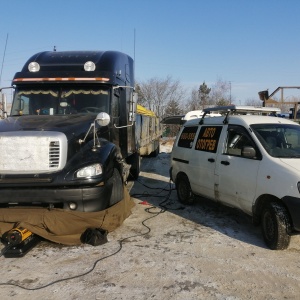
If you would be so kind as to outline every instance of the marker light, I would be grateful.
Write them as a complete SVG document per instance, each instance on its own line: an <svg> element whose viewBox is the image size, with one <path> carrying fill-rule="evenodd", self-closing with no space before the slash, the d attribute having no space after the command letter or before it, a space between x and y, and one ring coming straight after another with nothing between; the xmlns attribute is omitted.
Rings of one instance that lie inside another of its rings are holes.
<svg viewBox="0 0 300 300"><path fill-rule="evenodd" d="M29 62L28 69L30 72L38 72L40 69L40 65L36 62L31 62L30 64Z"/></svg>
<svg viewBox="0 0 300 300"><path fill-rule="evenodd" d="M95 71L96 67L94 62L90 61L87 61L84 65L84 70L87 71Z"/></svg>

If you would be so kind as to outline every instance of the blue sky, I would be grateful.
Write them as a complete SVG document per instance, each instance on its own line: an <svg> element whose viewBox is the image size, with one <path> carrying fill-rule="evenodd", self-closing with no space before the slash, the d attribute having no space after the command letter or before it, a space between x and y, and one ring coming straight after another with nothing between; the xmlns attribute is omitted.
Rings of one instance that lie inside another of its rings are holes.
<svg viewBox="0 0 300 300"><path fill-rule="evenodd" d="M175 0L72 0L37 0L1 0L0 33L0 64L4 60L1 79L1 86L8 86L15 72L19 71L28 58L36 52L52 50L55 45L58 51L71 50L119 50L136 58L136 80L143 81L155 77L164 79L169 76L178 81L189 90L196 88L204 81L210 86L219 79L231 82L233 99L239 104L248 99L258 99L258 91L268 89L271 93L279 86L300 86L299 76L300 70L300 0L187 0L183 1ZM8 41L4 58L5 43L8 33ZM296 89L291 94L299 96Z"/></svg>

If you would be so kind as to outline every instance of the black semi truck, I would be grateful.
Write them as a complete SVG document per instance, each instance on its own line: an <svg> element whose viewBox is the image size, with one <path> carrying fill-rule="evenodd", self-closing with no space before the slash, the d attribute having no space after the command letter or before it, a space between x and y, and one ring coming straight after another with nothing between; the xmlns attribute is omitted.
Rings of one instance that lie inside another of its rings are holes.
<svg viewBox="0 0 300 300"><path fill-rule="evenodd" d="M141 139L141 123L148 123L151 117L142 114L137 115L137 98L134 91L134 76L133 59L124 53L113 51L51 51L34 54L25 64L21 72L16 73L12 82L14 93L11 110L8 117L0 121L0 207L21 206L37 206L89 212L104 210L123 199L124 183L129 177L137 178L139 173L140 159L140 150L143 146ZM152 139L146 142L154 149L159 146L160 128L152 128ZM140 121L136 122L137 116Z"/></svg>

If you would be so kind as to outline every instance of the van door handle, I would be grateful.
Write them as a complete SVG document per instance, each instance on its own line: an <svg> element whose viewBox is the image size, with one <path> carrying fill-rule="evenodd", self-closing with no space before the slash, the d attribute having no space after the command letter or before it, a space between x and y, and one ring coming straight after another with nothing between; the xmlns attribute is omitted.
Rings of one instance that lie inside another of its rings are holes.
<svg viewBox="0 0 300 300"><path fill-rule="evenodd" d="M225 165L229 165L230 163L227 161L221 161L221 164Z"/></svg>
<svg viewBox="0 0 300 300"><path fill-rule="evenodd" d="M209 158L208 161L212 163L216 161L215 160L214 158Z"/></svg>

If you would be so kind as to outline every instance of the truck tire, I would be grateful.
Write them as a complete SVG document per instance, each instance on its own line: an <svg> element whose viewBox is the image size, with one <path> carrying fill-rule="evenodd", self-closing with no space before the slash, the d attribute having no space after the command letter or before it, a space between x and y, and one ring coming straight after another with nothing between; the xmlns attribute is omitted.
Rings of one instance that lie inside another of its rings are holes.
<svg viewBox="0 0 300 300"><path fill-rule="evenodd" d="M158 141L158 144L156 148L151 154L151 156L156 157L157 157L160 151L160 146Z"/></svg>
<svg viewBox="0 0 300 300"><path fill-rule="evenodd" d="M190 186L190 183L188 177L184 174L178 174L176 182L177 194L179 201L184 204L193 204L194 202L194 196Z"/></svg>
<svg viewBox="0 0 300 300"><path fill-rule="evenodd" d="M112 190L110 199L109 204L109 206L111 206L117 203L123 199L124 197L124 188L122 178L118 169L114 168L112 177L108 180L107 184L112 185Z"/></svg>
<svg viewBox="0 0 300 300"><path fill-rule="evenodd" d="M140 154L136 152L137 153L132 154L129 158L128 162L131 166L130 171L130 179L134 180L138 179L140 171L141 158Z"/></svg>
<svg viewBox="0 0 300 300"><path fill-rule="evenodd" d="M261 227L264 240L266 244L270 249L275 250L283 250L289 247L290 239L290 234L289 234L291 226L289 215L285 207L282 205L273 201L266 204L262 211L261 220Z"/></svg>

